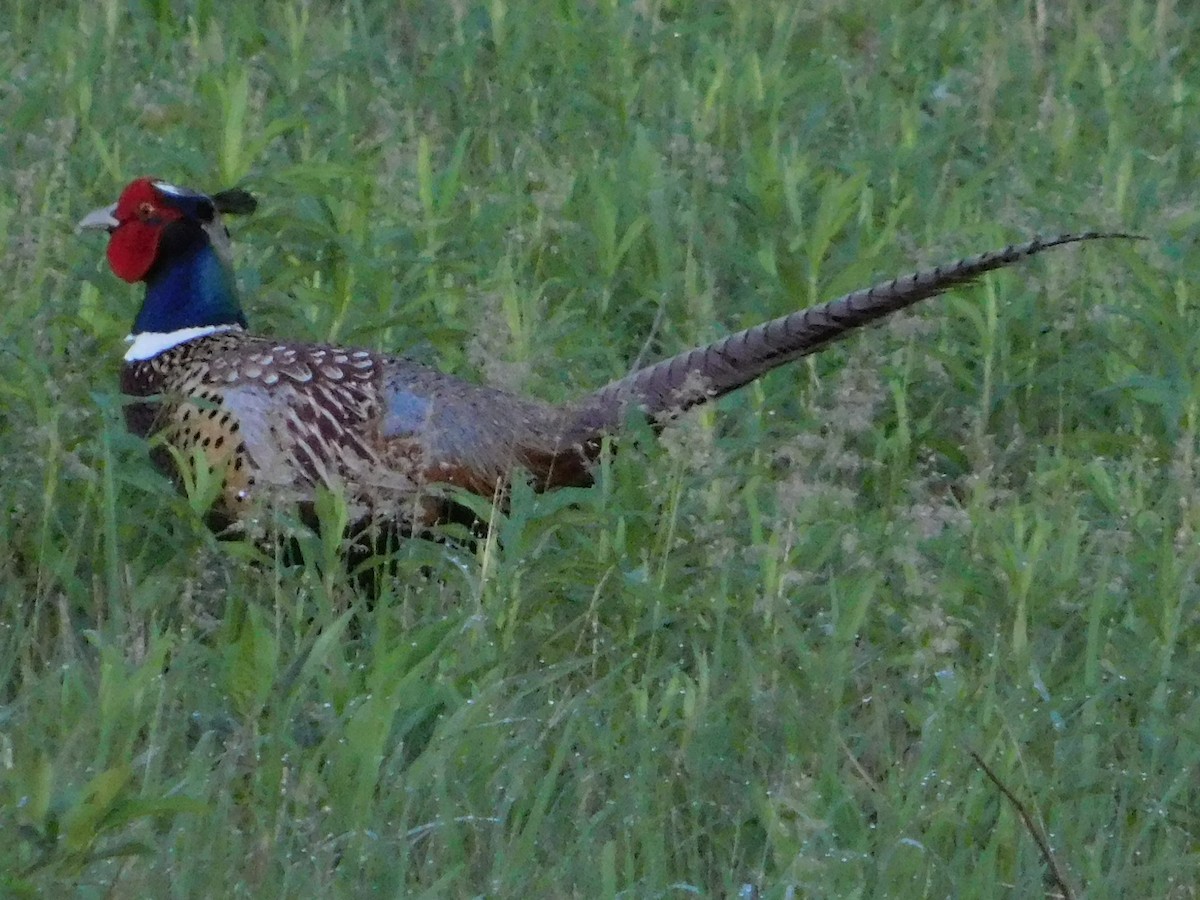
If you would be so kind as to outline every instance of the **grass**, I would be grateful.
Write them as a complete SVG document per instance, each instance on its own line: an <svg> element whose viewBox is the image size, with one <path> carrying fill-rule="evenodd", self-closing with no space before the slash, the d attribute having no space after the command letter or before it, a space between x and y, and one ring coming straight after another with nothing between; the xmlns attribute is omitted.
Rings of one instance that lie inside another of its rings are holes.
<svg viewBox="0 0 1200 900"><path fill-rule="evenodd" d="M971 756L977 752L1041 829L1071 891L1093 897L1193 897L1200 879L1199 727L1200 319L1190 293L1197 277L1200 16L1184 2L715 2L265 3L8 1L0 46L0 275L0 447L5 463L0 539L0 886L15 896L944 896L1033 896L1061 891L1019 812ZM372 608L328 562L338 547L303 534L304 562L250 565L248 548L216 542L122 429L116 369L138 296L106 271L100 240L73 235L73 222L146 173L209 190L244 183L263 199L261 214L235 225L247 311L262 332L380 347L551 400L566 400L649 359L888 276L1045 232L1100 227L1138 230L1149 243L1057 251L777 373L653 441L644 434L603 465L596 489L538 497L523 487L478 552L414 541L396 552L396 576Z"/></svg>

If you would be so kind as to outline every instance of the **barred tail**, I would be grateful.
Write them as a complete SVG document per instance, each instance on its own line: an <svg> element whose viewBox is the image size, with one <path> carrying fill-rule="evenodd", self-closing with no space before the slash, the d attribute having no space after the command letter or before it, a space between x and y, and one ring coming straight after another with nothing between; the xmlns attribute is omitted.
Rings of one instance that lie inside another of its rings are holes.
<svg viewBox="0 0 1200 900"><path fill-rule="evenodd" d="M894 279L770 321L645 367L605 386L582 399L566 433L570 443L582 443L619 429L632 406L650 417L679 412L724 395L746 385L772 369L812 353L852 331L902 309L956 287L973 282L982 275L1062 245L1100 239L1140 239L1136 234L1092 231L1033 240Z"/></svg>

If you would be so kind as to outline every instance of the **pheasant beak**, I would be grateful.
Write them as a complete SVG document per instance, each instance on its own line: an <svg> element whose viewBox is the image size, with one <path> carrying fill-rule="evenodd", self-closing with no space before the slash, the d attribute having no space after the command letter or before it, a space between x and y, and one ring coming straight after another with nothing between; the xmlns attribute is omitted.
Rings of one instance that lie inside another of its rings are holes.
<svg viewBox="0 0 1200 900"><path fill-rule="evenodd" d="M86 230L103 230L111 232L120 224L114 215L118 204L114 204L94 210L86 215L76 226L76 233Z"/></svg>

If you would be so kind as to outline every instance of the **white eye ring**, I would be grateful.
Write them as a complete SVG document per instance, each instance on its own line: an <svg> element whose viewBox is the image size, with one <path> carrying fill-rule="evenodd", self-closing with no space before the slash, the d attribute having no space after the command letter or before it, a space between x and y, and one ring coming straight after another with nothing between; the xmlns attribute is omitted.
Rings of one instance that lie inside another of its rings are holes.
<svg viewBox="0 0 1200 900"><path fill-rule="evenodd" d="M189 195L189 192L169 183L160 181L156 181L152 183L156 189L166 194L178 197L184 197Z"/></svg>

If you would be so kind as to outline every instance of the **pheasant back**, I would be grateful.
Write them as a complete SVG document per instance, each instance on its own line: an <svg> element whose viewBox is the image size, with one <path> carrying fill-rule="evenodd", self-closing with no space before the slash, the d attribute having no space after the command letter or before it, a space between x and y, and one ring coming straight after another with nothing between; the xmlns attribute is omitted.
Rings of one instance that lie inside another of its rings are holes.
<svg viewBox="0 0 1200 900"><path fill-rule="evenodd" d="M160 466L177 474L175 455L202 460L222 484L216 514L219 520L237 522L264 504L308 504L320 486L344 495L353 521L383 517L419 530L446 516L447 484L489 497L503 488L514 469L542 472L556 485L589 482L585 461L551 450L562 417L559 409L461 381L414 363L361 349L349 350L327 345L279 342L232 329L186 341L148 359L128 362L122 370L121 390L135 400L126 407L127 427L140 436L158 435L178 453L158 456Z"/></svg>

